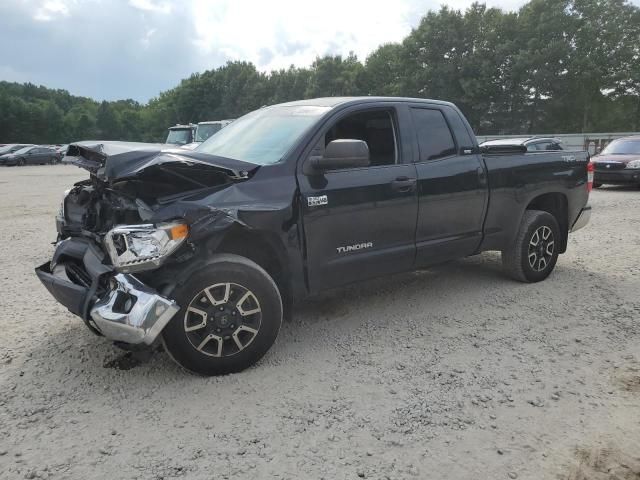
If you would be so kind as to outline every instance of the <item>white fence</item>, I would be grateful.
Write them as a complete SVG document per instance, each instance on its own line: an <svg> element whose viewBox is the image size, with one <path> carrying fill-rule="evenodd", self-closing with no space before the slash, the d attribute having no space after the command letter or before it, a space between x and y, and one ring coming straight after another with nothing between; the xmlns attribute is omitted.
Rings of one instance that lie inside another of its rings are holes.
<svg viewBox="0 0 640 480"><path fill-rule="evenodd" d="M617 138L633 135L640 135L638 132L618 132L614 133L595 133L573 134L555 134L535 135L541 137L551 137L560 139L563 145L566 150L586 150L592 155L598 153L611 141ZM479 144L487 140L514 138L521 138L528 137L533 135L481 135L477 137Z"/></svg>

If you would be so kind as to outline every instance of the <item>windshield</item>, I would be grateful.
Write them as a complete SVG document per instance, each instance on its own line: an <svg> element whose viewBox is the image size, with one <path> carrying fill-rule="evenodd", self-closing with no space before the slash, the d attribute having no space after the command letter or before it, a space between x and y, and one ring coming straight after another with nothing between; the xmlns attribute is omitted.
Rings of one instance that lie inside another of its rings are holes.
<svg viewBox="0 0 640 480"><path fill-rule="evenodd" d="M230 124L196 148L196 151L243 161L260 165L272 164L280 161L285 153L292 147L302 134L324 114L329 111L331 107L307 106L276 106L262 108L246 115Z"/></svg>
<svg viewBox="0 0 640 480"><path fill-rule="evenodd" d="M636 154L640 154L640 140L617 140L610 143L601 153L603 155L613 155Z"/></svg>
<svg viewBox="0 0 640 480"><path fill-rule="evenodd" d="M178 129L176 130L170 130L166 142L168 144L172 144L183 145L191 142L192 137L190 129Z"/></svg>
<svg viewBox="0 0 640 480"><path fill-rule="evenodd" d="M0 147L0 155L4 154L9 153L14 146L15 145L8 145Z"/></svg>
<svg viewBox="0 0 640 480"><path fill-rule="evenodd" d="M14 152L16 154L23 154L28 152L33 148L29 146L30 147L24 147Z"/></svg>
<svg viewBox="0 0 640 480"><path fill-rule="evenodd" d="M203 124L198 126L196 132L196 137L195 142L203 142L221 129L221 124Z"/></svg>

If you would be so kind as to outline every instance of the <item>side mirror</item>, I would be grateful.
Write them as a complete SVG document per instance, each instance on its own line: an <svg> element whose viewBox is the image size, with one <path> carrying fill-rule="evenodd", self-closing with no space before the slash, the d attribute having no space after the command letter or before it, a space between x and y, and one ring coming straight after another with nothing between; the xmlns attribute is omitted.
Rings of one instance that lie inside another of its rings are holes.
<svg viewBox="0 0 640 480"><path fill-rule="evenodd" d="M327 145L323 156L311 157L309 161L312 168L316 171L320 171L349 168L365 167L370 165L370 157L368 145L365 141L352 139L339 139L332 141Z"/></svg>

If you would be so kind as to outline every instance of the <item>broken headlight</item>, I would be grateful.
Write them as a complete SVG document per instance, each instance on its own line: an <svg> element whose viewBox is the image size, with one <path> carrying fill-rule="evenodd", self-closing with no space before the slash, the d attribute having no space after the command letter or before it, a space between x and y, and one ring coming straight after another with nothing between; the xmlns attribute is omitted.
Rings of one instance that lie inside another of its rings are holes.
<svg viewBox="0 0 640 480"><path fill-rule="evenodd" d="M184 241L188 235L188 225L178 222L154 225L150 224L136 225L126 225L115 227L107 233L104 240L107 251L115 268L120 272L125 273L154 269L161 265Z"/></svg>

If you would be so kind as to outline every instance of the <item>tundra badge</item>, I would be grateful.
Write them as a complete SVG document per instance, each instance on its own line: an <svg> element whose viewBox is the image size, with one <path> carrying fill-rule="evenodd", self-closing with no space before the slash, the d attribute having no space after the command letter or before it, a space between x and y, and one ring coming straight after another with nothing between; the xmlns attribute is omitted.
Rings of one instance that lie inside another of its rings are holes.
<svg viewBox="0 0 640 480"><path fill-rule="evenodd" d="M308 202L308 206L311 207L326 205L328 204L328 199L327 195L324 195L320 196L311 196L307 197Z"/></svg>
<svg viewBox="0 0 640 480"><path fill-rule="evenodd" d="M337 252L340 253L346 253L363 249L372 248L374 243L370 242L364 242L366 243L361 243L352 245L337 247Z"/></svg>

